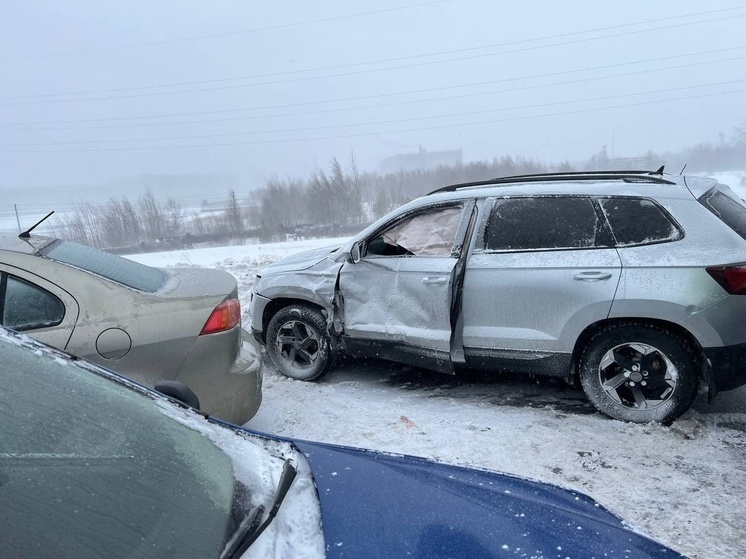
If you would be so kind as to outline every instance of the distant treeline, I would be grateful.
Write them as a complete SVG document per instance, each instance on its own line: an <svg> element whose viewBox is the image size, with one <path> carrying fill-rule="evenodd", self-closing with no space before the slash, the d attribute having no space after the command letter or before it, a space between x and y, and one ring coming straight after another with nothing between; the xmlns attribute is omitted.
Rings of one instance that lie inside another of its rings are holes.
<svg viewBox="0 0 746 559"><path fill-rule="evenodd" d="M223 209L210 213L187 212L176 199L159 202L150 188L136 201L112 198L105 205L79 204L61 219L54 232L59 237L102 248L128 250L170 246L176 248L197 242L220 242L241 241L249 237L270 240L284 239L288 235L308 237L334 234L343 235L350 234L402 204L439 187L451 184L520 174L609 169L635 169L654 170L665 163L668 172L679 173L686 163L688 172L746 169L746 120L730 139L722 135L718 144L700 144L675 153L656 154L652 152L636 158L610 158L605 146L582 166L574 166L567 162L553 164L529 158L505 156L488 160L392 174L360 173L353 153L343 163L334 157L327 170L316 170L306 179L273 177L264 187L245 194L250 203L240 203L235 190L229 190Z"/></svg>

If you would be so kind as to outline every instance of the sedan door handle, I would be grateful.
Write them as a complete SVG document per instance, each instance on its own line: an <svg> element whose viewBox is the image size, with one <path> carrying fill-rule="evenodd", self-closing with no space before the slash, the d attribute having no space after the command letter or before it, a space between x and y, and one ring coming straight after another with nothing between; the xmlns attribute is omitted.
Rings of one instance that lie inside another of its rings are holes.
<svg viewBox="0 0 746 559"><path fill-rule="evenodd" d="M423 283L431 285L442 285L446 284L447 280L445 277L435 277L429 276L422 279Z"/></svg>
<svg viewBox="0 0 746 559"><path fill-rule="evenodd" d="M574 279L582 281L593 282L610 279L612 277L612 273L593 271L585 271L579 273L574 276Z"/></svg>

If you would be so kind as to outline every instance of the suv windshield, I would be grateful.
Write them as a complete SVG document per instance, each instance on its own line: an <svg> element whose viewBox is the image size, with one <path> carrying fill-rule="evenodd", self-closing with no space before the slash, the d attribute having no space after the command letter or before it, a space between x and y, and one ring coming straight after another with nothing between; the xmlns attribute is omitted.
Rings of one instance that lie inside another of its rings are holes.
<svg viewBox="0 0 746 559"><path fill-rule="evenodd" d="M165 272L94 248L67 241L58 241L43 252L48 258L80 268L132 288L151 293L157 292L165 285L168 278Z"/></svg>
<svg viewBox="0 0 746 559"><path fill-rule="evenodd" d="M163 550L170 550L174 557L218 557L232 529L234 482L232 461L208 437L177 422L163 413L157 402L118 384L41 351L35 352L4 340L0 332L0 372L4 389L0 393L0 548L6 557L163 557Z"/></svg>

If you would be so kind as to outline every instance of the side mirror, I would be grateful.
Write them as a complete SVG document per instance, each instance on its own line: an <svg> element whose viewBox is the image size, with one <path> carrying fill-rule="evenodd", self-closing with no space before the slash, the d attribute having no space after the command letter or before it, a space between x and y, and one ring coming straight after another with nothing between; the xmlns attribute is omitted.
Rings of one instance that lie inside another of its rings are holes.
<svg viewBox="0 0 746 559"><path fill-rule="evenodd" d="M350 250L350 258L352 263L358 263L361 259L361 252L360 241L355 241Z"/></svg>
<svg viewBox="0 0 746 559"><path fill-rule="evenodd" d="M200 410L200 403L198 397L187 385L179 381L169 380L162 380L155 384L154 389L162 394L197 410Z"/></svg>

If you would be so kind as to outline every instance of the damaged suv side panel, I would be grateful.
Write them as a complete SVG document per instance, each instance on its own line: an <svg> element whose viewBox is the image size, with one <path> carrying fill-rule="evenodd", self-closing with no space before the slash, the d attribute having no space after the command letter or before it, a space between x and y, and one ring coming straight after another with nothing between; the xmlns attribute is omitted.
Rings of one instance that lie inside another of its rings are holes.
<svg viewBox="0 0 746 559"><path fill-rule="evenodd" d="M346 262L340 271L339 296L343 303L344 345L353 353L371 354L444 372L453 372L450 361L451 339L451 293L458 256L453 250L455 245L463 246L465 203L460 202L425 207L398 217L370 235L362 243L360 260Z"/></svg>

